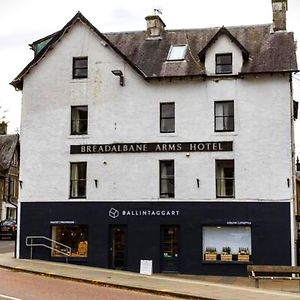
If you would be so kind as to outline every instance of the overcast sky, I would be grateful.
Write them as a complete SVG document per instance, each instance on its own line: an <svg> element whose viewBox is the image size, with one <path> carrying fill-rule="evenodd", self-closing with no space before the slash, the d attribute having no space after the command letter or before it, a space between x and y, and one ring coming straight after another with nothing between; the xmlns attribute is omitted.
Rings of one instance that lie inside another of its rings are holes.
<svg viewBox="0 0 300 300"><path fill-rule="evenodd" d="M194 28L257 24L272 23L272 15L271 0L186 0L182 1L168 0L112 0L108 1L94 0L0 0L0 65L2 70L0 74L0 95L1 117L5 114L5 120L9 122L9 132L14 132L19 128L20 118L21 92L17 92L9 84L28 63L33 57L33 52L28 46L31 42L59 30L80 10L85 17L97 28L103 32L137 30L144 30L146 26L144 18L153 12L153 8L161 8L163 13L162 18L166 25L166 29L187 28ZM294 31L296 40L300 41L300 0L289 0L288 5L287 23L288 31ZM294 99L300 102L300 75L294 75ZM300 126L298 121L296 125L296 140L297 152L300 157ZM300 53L298 49L298 66L300 66Z"/></svg>

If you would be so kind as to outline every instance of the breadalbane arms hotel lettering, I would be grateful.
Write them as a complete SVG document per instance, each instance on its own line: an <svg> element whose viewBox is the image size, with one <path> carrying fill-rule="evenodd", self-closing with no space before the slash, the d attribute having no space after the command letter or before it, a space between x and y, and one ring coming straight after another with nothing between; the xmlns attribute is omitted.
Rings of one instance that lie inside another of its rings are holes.
<svg viewBox="0 0 300 300"><path fill-rule="evenodd" d="M164 143L126 143L104 144L73 145L70 146L70 153L73 154L109 153L127 153L150 152L198 152L221 151L232 151L232 141L228 141L224 142L202 142Z"/></svg>

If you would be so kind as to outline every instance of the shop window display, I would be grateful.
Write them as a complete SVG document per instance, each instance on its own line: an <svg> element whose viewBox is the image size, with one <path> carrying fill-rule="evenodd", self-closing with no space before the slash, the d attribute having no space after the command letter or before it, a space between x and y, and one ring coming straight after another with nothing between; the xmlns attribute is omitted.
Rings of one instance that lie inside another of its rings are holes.
<svg viewBox="0 0 300 300"><path fill-rule="evenodd" d="M251 243L251 226L207 226L203 228L203 261L218 262L248 262L252 260Z"/></svg>
<svg viewBox="0 0 300 300"><path fill-rule="evenodd" d="M66 256L62 253L66 252L66 248L62 245L65 245L71 247L71 257L88 257L88 226L84 225L63 225L59 226L52 226L52 240L53 240L59 243L53 243L52 248L57 249L52 251L52 256L58 257L59 256Z"/></svg>

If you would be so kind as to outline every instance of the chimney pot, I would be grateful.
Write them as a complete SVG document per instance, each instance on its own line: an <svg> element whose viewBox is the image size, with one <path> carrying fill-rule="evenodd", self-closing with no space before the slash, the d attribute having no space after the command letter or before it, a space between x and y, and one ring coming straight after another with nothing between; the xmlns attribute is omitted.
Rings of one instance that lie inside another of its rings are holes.
<svg viewBox="0 0 300 300"><path fill-rule="evenodd" d="M286 31L286 12L288 8L288 0L272 0L273 20L273 28L274 32L279 31Z"/></svg>
<svg viewBox="0 0 300 300"><path fill-rule="evenodd" d="M0 135L6 135L7 133L7 123L4 121L3 120L0 124Z"/></svg>

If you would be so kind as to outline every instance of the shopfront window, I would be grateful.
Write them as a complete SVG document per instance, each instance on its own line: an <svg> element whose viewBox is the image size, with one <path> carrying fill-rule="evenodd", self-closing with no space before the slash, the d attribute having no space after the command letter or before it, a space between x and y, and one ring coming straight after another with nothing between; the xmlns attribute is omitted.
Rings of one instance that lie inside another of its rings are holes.
<svg viewBox="0 0 300 300"><path fill-rule="evenodd" d="M251 228L250 226L207 226L203 228L203 261L210 261L235 262L248 262L252 260Z"/></svg>
<svg viewBox="0 0 300 300"><path fill-rule="evenodd" d="M66 257L63 253L67 252L65 245L71 247L71 257L88 257L88 225L59 225L57 226L52 226L52 239L58 243L52 242L52 248L56 249L52 251L52 256L59 257L61 256Z"/></svg>

